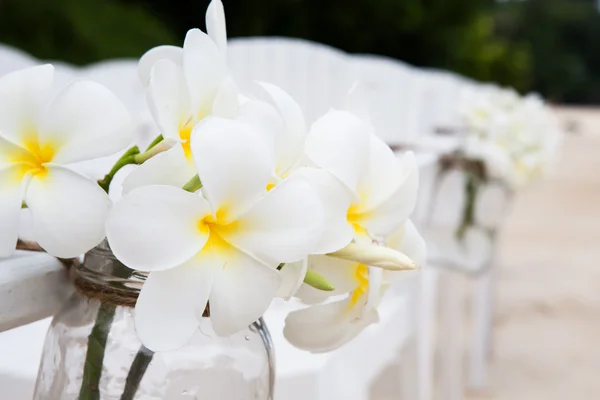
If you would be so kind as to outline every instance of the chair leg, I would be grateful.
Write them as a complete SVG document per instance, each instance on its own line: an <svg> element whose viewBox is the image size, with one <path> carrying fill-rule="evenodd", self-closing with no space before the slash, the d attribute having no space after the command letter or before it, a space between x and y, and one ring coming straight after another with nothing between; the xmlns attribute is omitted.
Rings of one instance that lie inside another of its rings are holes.
<svg viewBox="0 0 600 400"><path fill-rule="evenodd" d="M417 367L419 362L418 357L418 340L415 338L411 338L406 344L402 351L401 357L400 374L401 400L418 400L419 398L418 376L419 372Z"/></svg>
<svg viewBox="0 0 600 400"><path fill-rule="evenodd" d="M434 374L434 351L435 349L434 338L437 304L438 279L439 271L434 268L426 268L421 271L418 303L416 344L417 382L417 396L414 400L432 400L433 396Z"/></svg>
<svg viewBox="0 0 600 400"><path fill-rule="evenodd" d="M441 332L442 336L441 340L442 346L441 351L442 361L441 365L442 383L442 396L443 400L463 400L463 394L463 324L464 314L462 298L462 289L464 277L460 274L447 271L444 273L443 288L443 295L441 307L442 311L442 328Z"/></svg>
<svg viewBox="0 0 600 400"><path fill-rule="evenodd" d="M491 268L483 275L477 278L473 302L473 311L474 331L470 357L469 388L477 390L485 387L487 383L487 376L488 358L492 343L492 335L494 291L493 278L494 272Z"/></svg>

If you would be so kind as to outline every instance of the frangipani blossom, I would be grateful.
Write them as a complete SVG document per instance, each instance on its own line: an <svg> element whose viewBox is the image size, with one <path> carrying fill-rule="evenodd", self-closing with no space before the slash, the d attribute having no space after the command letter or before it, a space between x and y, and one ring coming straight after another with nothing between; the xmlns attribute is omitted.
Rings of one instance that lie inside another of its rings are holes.
<svg viewBox="0 0 600 400"><path fill-rule="evenodd" d="M394 237L394 247L420 263L424 262L424 242L408 218L415 206L418 186L418 172L414 155L409 152L398 158L390 148L373 134L368 122L349 112L332 110L313 125L307 139L305 154L312 163L328 171L339 180L352 195L345 209L345 224L357 242L386 244L387 238ZM378 321L377 307L383 291L391 283L394 276L403 277L405 273L394 273L375 267L355 262L314 255L308 258L308 268L317 272L330 281L336 289L332 292L322 293L303 284L296 294L306 302L315 303L324 301L328 296L347 294L343 299L311 307L291 314L286 321L285 335L291 343L298 347L315 352L329 351L340 346L353 338L367 326Z"/></svg>
<svg viewBox="0 0 600 400"><path fill-rule="evenodd" d="M342 249L353 240L353 230L347 223L346 214L353 198L352 193L336 176L326 169L319 168L307 158L305 152L307 141L309 135L302 110L292 97L280 88L272 84L261 82L260 84L270 98L276 110L276 114L262 103L256 102L261 108L252 113L248 112L243 118L257 126L272 152L273 172L269 187L274 187L289 177L302 176L309 182L321 201L325 218L324 228L321 237L311 254L326 254ZM304 260L298 263L285 265L280 271L283 281L277 296L289 299L302 283L307 270L307 262ZM349 114L341 113L332 113L323 118L326 124L337 131L348 136L360 135L364 132L356 132L355 118ZM348 166L355 154L351 152L341 157L348 157ZM343 143L335 150L339 153L344 151ZM310 130L323 126L317 121Z"/></svg>
<svg viewBox="0 0 600 400"><path fill-rule="evenodd" d="M77 162L107 156L117 152L131 142L131 122L125 107L116 96L103 86L87 80L75 81L62 90L55 99L49 102L55 69L50 65L43 65L4 75L0 81L0 257L8 256L15 248L19 230L19 215L23 200L32 213L34 239L49 253L58 257L66 258L78 256L101 242L104 237L104 225L111 203L106 193L93 181L69 169L66 165Z"/></svg>
<svg viewBox="0 0 600 400"><path fill-rule="evenodd" d="M226 61L227 45L227 38L225 14L223 5L220 0L213 0L208 6L205 17L205 21L208 35L220 51L223 61ZM167 45L162 45L153 48L146 52L140 59L138 67L139 76L143 84L147 85L150 79L151 70L158 61L163 59L172 60L176 65L183 66L184 51L182 47Z"/></svg>
<svg viewBox="0 0 600 400"><path fill-rule="evenodd" d="M501 179L512 188L522 187L543 175L554 156L560 139L559 128L551 113L540 98L535 95L528 95L522 98L512 90L489 86L479 90L465 93L460 108L468 132L462 149L466 157L483 161L489 177Z"/></svg>
<svg viewBox="0 0 600 400"><path fill-rule="evenodd" d="M323 254L333 252L342 248L352 241L353 236L352 231L346 224L346 211L352 200L352 194L335 176L325 169L318 168L305 155L306 144L309 134L301 108L290 95L277 86L262 82L260 84L270 97L277 111L280 121L273 117L272 111L261 102L255 102L261 108L260 113L255 111L252 117L250 112L245 113L244 119L251 122L257 120L257 115L263 118L262 129L259 129L272 151L273 167L273 175L269 187L273 187L288 177L296 175L302 176L308 180L321 200L325 216L325 221L323 234L312 254ZM329 115L331 125L335 124L337 130L348 135L353 135L354 126L347 122L344 115ZM344 149L340 148L338 152Z"/></svg>
<svg viewBox="0 0 600 400"><path fill-rule="evenodd" d="M206 19L208 30L208 35L196 28L188 31L182 48L171 46L160 46L149 51L140 60L139 66L141 79L148 87L148 102L150 110L164 138L174 144L173 148L153 158L132 172L124 183L124 191L128 192L134 188L149 184L163 184L181 187L196 174L190 148L190 136L193 129L202 119L210 115L232 118L238 114L240 103L238 90L229 74L225 60L226 34L223 7L220 1L213 1L207 11Z"/></svg>
<svg viewBox="0 0 600 400"><path fill-rule="evenodd" d="M416 205L418 186L418 169L413 152L407 152L399 157L382 141L373 134L368 124L352 114L344 111L331 111L313 125L308 137L306 147L306 155L315 165L328 171L340 181L354 195L346 210L346 224L354 233L354 239L358 241L381 241L406 221Z"/></svg>
<svg viewBox="0 0 600 400"><path fill-rule="evenodd" d="M296 347L316 353L334 350L353 339L366 327L379 321L377 308L386 289L395 281L409 277L411 273L385 271L359 263L322 256L310 256L310 267L332 282L335 287L335 292L321 292L304 284L296 294L306 303L316 304L302 310L291 312L286 319L284 334L287 340ZM407 221L404 225L391 234L386 241L386 245L402 252L410 257L418 263L425 263L425 243L411 222ZM342 298L323 304L328 295L346 295Z"/></svg>
<svg viewBox="0 0 600 400"><path fill-rule="evenodd" d="M198 321L208 301L213 329L220 335L228 335L242 329L260 317L268 307L280 284L281 278L276 269L279 264L302 260L313 249L322 229L323 215L319 200L306 180L301 177L291 177L271 189L267 188L272 175L272 165L268 147L249 124L216 117L208 117L195 128L192 137L191 149L203 189L193 194L171 186L147 186L134 189L115 205L107 224L107 234L113 253L129 268L151 272L141 291L135 310L136 329L142 342L151 350L168 350L185 344L197 328Z"/></svg>

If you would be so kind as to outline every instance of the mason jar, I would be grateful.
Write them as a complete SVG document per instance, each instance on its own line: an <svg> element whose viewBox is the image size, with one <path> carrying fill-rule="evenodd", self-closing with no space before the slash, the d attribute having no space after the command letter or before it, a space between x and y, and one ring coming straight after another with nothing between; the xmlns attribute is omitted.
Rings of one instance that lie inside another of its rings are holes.
<svg viewBox="0 0 600 400"><path fill-rule="evenodd" d="M262 319L230 337L220 337L215 334L211 326L208 306L201 319L199 328L188 343L178 350L154 353L143 346L136 335L133 316L135 301L146 275L127 268L118 261L105 242L86 254L83 263L75 264L70 271L77 290L54 318L47 334L35 389L34 400L212 400L271 400L273 395L274 375L274 357L271 337Z"/></svg>

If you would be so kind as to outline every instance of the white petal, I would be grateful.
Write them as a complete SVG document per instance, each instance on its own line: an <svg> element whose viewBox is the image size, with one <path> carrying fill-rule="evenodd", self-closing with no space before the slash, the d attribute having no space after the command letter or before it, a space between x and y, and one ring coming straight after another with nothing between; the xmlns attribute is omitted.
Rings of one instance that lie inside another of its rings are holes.
<svg viewBox="0 0 600 400"><path fill-rule="evenodd" d="M21 165L16 165L0 170L0 258L7 257L15 250L16 243L18 238L19 230L20 212L23 195L22 184L22 174L23 170Z"/></svg>
<svg viewBox="0 0 600 400"><path fill-rule="evenodd" d="M58 147L52 162L63 164L92 159L110 155L120 151L132 141L132 123L126 107L113 93L100 84L86 80L79 80L74 82L65 88L52 103L42 119L39 135L41 143L50 143Z"/></svg>
<svg viewBox="0 0 600 400"><path fill-rule="evenodd" d="M405 224L390 235L386 240L386 245L391 248L401 251L414 261L417 266L424 266L426 259L426 244L423 238L419 233L411 220L407 220Z"/></svg>
<svg viewBox="0 0 600 400"><path fill-rule="evenodd" d="M308 267L326 278L334 287L334 291L322 291L305 284L297 291L296 296L309 305L321 302L332 296L346 294L355 290L359 284L356 274L357 263L321 255L311 255L308 259Z"/></svg>
<svg viewBox="0 0 600 400"><path fill-rule="evenodd" d="M384 142L375 135L370 135L369 157L368 166L360 179L358 191L364 194L361 205L364 210L370 210L388 199L398 188L405 180L408 172L407 168L412 166L407 164L409 155L404 155L400 160Z"/></svg>
<svg viewBox="0 0 600 400"><path fill-rule="evenodd" d="M363 316L365 312L366 312L377 307L380 301L381 297L381 290L383 282L383 273L384 271L380 268L369 266L368 269L368 276L369 284L367 298L367 302L362 312Z"/></svg>
<svg viewBox="0 0 600 400"><path fill-rule="evenodd" d="M185 125L191 117L191 107L189 95L182 67L169 60L159 60L154 66L151 71L148 92L148 104L155 121L161 130L163 137L175 139L180 139L179 132Z"/></svg>
<svg viewBox="0 0 600 400"><path fill-rule="evenodd" d="M308 257L303 260L298 262L285 264L279 272L282 279L281 284L275 296L288 300L295 294L302 284L306 274L308 263Z"/></svg>
<svg viewBox="0 0 600 400"><path fill-rule="evenodd" d="M149 349L153 351L165 351L178 349L186 344L198 327L199 323L196 310L202 309L206 306L212 286L215 272L220 265L215 265L210 258L197 255L183 265L166 271L152 271L144 284L136 304L134 317L136 332L141 342Z"/></svg>
<svg viewBox="0 0 600 400"><path fill-rule="evenodd" d="M93 181L68 169L54 165L46 165L47 172L36 175L31 179L27 188L25 199L32 216L34 239L49 253L54 256L64 258L72 258L84 253L99 244L105 238L105 223L110 207L110 201L107 194Z"/></svg>
<svg viewBox="0 0 600 400"><path fill-rule="evenodd" d="M227 37L225 15L224 8L221 0L212 0L208 7L206 14L206 26L209 37L215 42L222 54L223 58L226 58L227 46Z"/></svg>
<svg viewBox="0 0 600 400"><path fill-rule="evenodd" d="M211 294L209 299L212 324L215 332L221 336L231 335L245 328L262 316L269 306L281 282L281 278L277 271L269 267L241 252L231 249L236 254L230 254L224 267L216 276Z"/></svg>
<svg viewBox="0 0 600 400"><path fill-rule="evenodd" d="M370 324L378 322L379 318L376 310L372 310L365 314L363 318L354 319L348 311L348 300L313 306L302 310L291 312L285 320L284 335L291 344L298 348L316 353L332 351L340 347L356 337L365 328Z"/></svg>
<svg viewBox="0 0 600 400"><path fill-rule="evenodd" d="M118 259L131 268L144 271L162 270L172 268L187 261L202 249L209 236L198 227L198 222L210 212L208 205L202 197L170 186L145 186L132 191L115 204L107 222L107 236L112 250Z"/></svg>
<svg viewBox="0 0 600 400"><path fill-rule="evenodd" d="M320 238L323 227L323 213L320 202L308 182L300 177L290 177L278 185L236 221L236 229L231 229L223 233L223 238L230 243L257 258L275 266L283 262L294 262L305 258L315 247Z"/></svg>
<svg viewBox="0 0 600 400"><path fill-rule="evenodd" d="M221 84L226 75L226 65L215 43L208 35L198 29L193 29L187 32L184 44L183 59L183 66L191 97L193 113L200 119L208 114L212 109L212 103L216 96Z"/></svg>
<svg viewBox="0 0 600 400"><path fill-rule="evenodd" d="M318 166L330 172L356 194L360 174L364 170L368 154L365 150L368 146L370 135L368 126L361 120L348 112L332 110L315 122L312 127L308 136L306 146L306 153L310 160Z"/></svg>
<svg viewBox="0 0 600 400"><path fill-rule="evenodd" d="M32 155L29 151L22 147L18 146L7 140L1 137L0 138L0 169L12 166L16 163L23 162L27 163L27 160L31 159Z"/></svg>
<svg viewBox="0 0 600 400"><path fill-rule="evenodd" d="M0 78L0 122L0 135L19 145L36 133L41 115L42 108L46 105L52 86L54 75L53 65L47 64L40 66L28 68L5 75Z"/></svg>
<svg viewBox="0 0 600 400"><path fill-rule="evenodd" d="M238 111L239 107L239 90L232 78L228 77L222 81L215 98L212 107L212 114L218 116L226 118L234 118Z"/></svg>
<svg viewBox="0 0 600 400"><path fill-rule="evenodd" d="M368 210L360 222L361 225L368 229L370 234L376 238L384 238L390 234L405 222L413 211L415 207L417 199L419 181L418 174L418 167L414 155L410 152L404 155L401 161L401 167L406 174L404 181L388 199L371 210Z"/></svg>
<svg viewBox="0 0 600 400"><path fill-rule="evenodd" d="M182 66L183 62L183 50L181 47L166 45L153 48L148 51L140 58L138 66L138 73L141 81L144 86L148 85L150 79L151 71L155 64L160 60L164 59L172 61L178 66Z"/></svg>
<svg viewBox="0 0 600 400"><path fill-rule="evenodd" d="M324 254L336 251L344 247L353 240L354 231L347 221L347 211L352 201L352 196L351 192L327 171L314 168L301 168L294 171L291 176L298 175L303 177L308 181L320 200L324 215L324 225L322 234L315 248L310 254Z"/></svg>
<svg viewBox="0 0 600 400"><path fill-rule="evenodd" d="M166 185L181 188L196 174L196 169L193 161L186 157L181 144L177 144L172 148L151 158L135 169L131 173L125 180L123 184L123 192L127 193L136 188L151 185Z"/></svg>
<svg viewBox="0 0 600 400"><path fill-rule="evenodd" d="M275 144L277 136L280 135L283 129L283 121L280 115L273 106L266 102L254 99L253 98L241 105L236 116L235 120L252 125L256 132L263 138L269 149L269 153L271 154L272 164L275 165Z"/></svg>
<svg viewBox="0 0 600 400"><path fill-rule="evenodd" d="M246 210L255 203L266 191L266 186L271 178L272 165L270 161L268 148L264 142L253 130L251 126L241 122L215 117L208 117L199 123L194 130L191 139L191 148L200 179L203 185L203 191L214 212L221 210L226 211L228 219L235 220L237 215Z"/></svg>
<svg viewBox="0 0 600 400"><path fill-rule="evenodd" d="M307 131L303 114L301 108L290 95L277 86L267 83L261 82L260 84L269 95L283 118L284 128L280 135L276 137L276 166L278 174L284 174L291 169L303 153L306 139Z"/></svg>

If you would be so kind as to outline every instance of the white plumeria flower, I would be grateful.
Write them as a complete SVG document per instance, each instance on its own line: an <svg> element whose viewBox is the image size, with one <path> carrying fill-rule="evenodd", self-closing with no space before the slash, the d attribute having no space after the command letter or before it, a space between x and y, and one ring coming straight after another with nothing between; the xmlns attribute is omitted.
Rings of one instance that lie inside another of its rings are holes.
<svg viewBox="0 0 600 400"><path fill-rule="evenodd" d="M301 109L291 96L277 86L267 83L259 83L269 96L278 113L273 117L272 110L260 103L260 112L248 113L243 119L259 124L259 129L272 152L273 166L273 175L269 186L274 187L280 182L291 176L301 176L307 179L319 197L325 214L324 230L320 239L311 254L326 254L342 249L354 239L354 232L347 222L347 211L353 199L352 192L329 170L316 165L306 157L305 152L308 138L312 135L320 135L323 130L333 129L341 135L337 138L347 137L353 145L359 139L352 141L353 137L366 137L366 126L355 124L356 118L348 113L330 113L317 122L308 130ZM284 266L281 271L284 281L278 293L280 297L289 299L302 283L307 269L308 262L304 261ZM342 158L344 167L360 168L358 152L364 152L364 148L345 147L341 140L335 151Z"/></svg>
<svg viewBox="0 0 600 400"><path fill-rule="evenodd" d="M151 350L168 350L185 344L199 325L198 321L208 301L210 305L210 316L215 332L221 335L229 335L242 329L260 317L268 307L282 280L276 269L279 264L301 260L313 249L322 229L323 215L319 201L309 184L302 177L291 177L270 190L266 190L272 175L270 153L265 143L249 124L216 117L208 117L194 129L191 146L199 177L203 185L200 191L192 194L170 186L146 186L133 190L114 206L107 224L107 234L113 253L129 268L151 272L141 291L135 310L136 329L141 341Z"/></svg>
<svg viewBox="0 0 600 400"><path fill-rule="evenodd" d="M60 92L54 100L49 103L55 68L50 65L43 65L4 75L0 80L0 257L8 256L15 248L19 230L19 215L23 199L31 212L35 240L49 253L55 256L66 258L78 256L101 242L104 237L104 225L111 203L106 193L93 181L65 167L69 164L110 155L120 150L131 142L132 125L125 107L116 96L103 86L87 80L75 81Z"/></svg>
<svg viewBox="0 0 600 400"><path fill-rule="evenodd" d="M205 17L205 21L208 35L218 49L222 60L225 61L227 52L227 41L226 22L223 4L220 0L213 0L208 6ZM152 68L160 60L164 59L173 61L177 66L182 66L184 57L184 49L178 46L166 45L162 45L151 49L144 54L139 60L138 70L141 81L146 86L149 82ZM207 63L215 60L206 60Z"/></svg>
<svg viewBox="0 0 600 400"><path fill-rule="evenodd" d="M354 196L345 209L346 219L345 223L357 242L375 242L385 244L386 237L395 236L398 243L395 248L416 258L418 263L424 262L424 243L408 218L415 206L418 187L418 171L414 155L409 152L398 158L387 145L371 133L372 128L364 121L349 112L332 111L315 123L307 139L306 154L314 164L331 172ZM340 346L353 338L368 325L379 320L376 309L383 289L389 285L391 273L375 267L342 260L334 260L329 257L310 256L308 262L308 267L321 274L335 286L334 292L322 293L304 285L297 294L306 301L322 301L326 296L347 293L351 293L342 300L316 306L290 314L286 322L285 334L289 341L298 347L315 352L327 351Z"/></svg>
<svg viewBox="0 0 600 400"><path fill-rule="evenodd" d="M540 177L553 158L560 136L558 127L548 109L539 97L532 95L521 98L512 90L488 86L469 93L463 97L462 112L467 128L467 134L463 148L465 156L483 161L488 175L502 180L513 188L522 186Z"/></svg>
<svg viewBox="0 0 600 400"><path fill-rule="evenodd" d="M280 88L274 85L262 82L260 84L270 97L278 113L280 120L273 118L272 111L261 102L255 102L256 108L260 107L260 112L247 111L243 119L252 122L255 114L260 114L263 122L261 132L272 151L273 167L273 175L269 187L273 187L288 177L297 175L302 176L309 181L320 198L325 214L325 225L323 234L312 254L323 254L333 252L342 248L352 241L353 233L346 223L346 211L352 199L352 193L328 170L319 168L306 157L305 151L309 135L319 135L312 130L321 125L316 124L308 132L303 114L299 106L292 97ZM337 124L336 129L341 132L351 136L355 127L347 122L343 117L338 118L332 115L330 123ZM344 151L343 145L336 152Z"/></svg>
<svg viewBox="0 0 600 400"><path fill-rule="evenodd" d="M297 294L306 303L313 304L325 301L329 295L346 295L342 298L326 303L314 305L302 310L291 312L286 319L284 334L287 340L296 347L316 353L334 350L356 337L364 328L379 321L377 308L386 289L394 282L412 275L412 273L383 271L383 274L373 276L374 269L363 264L321 256L311 256L311 267L335 285L335 292L321 292L303 284ZM425 243L411 222L407 221L403 226L395 231L387 238L386 243L389 247L401 251L419 263L425 263Z"/></svg>
<svg viewBox="0 0 600 400"><path fill-rule="evenodd" d="M354 195L346 210L346 227L354 233L354 239L360 241L381 241L406 221L416 205L418 186L418 168L413 152L407 152L398 158L389 147L371 132L371 128L363 121L349 112L341 111L331 111L315 123L308 136L306 147L306 155L315 165L328 171L338 179Z"/></svg>
<svg viewBox="0 0 600 400"><path fill-rule="evenodd" d="M225 56L227 42L223 7L220 1L213 1L207 10L206 19L208 34L196 29L188 31L182 48L171 46L159 46L147 52L139 61L140 76L144 84L148 85L148 101L150 110L164 138L174 144L173 148L154 157L132 172L124 182L124 191L128 192L134 188L150 184L163 184L181 187L196 174L190 150L190 136L193 129L203 118L213 115L231 118L237 116L240 106L240 96L238 90L228 72Z"/></svg>

